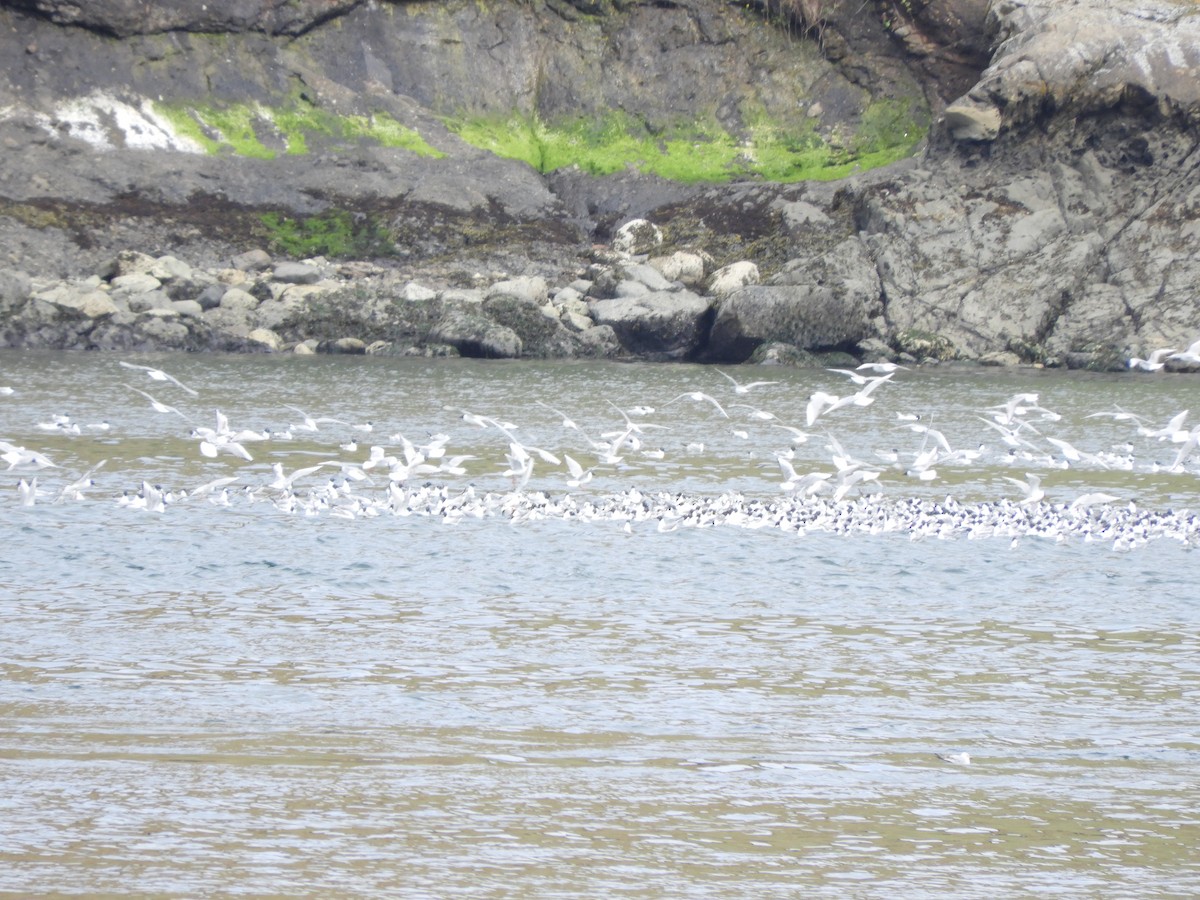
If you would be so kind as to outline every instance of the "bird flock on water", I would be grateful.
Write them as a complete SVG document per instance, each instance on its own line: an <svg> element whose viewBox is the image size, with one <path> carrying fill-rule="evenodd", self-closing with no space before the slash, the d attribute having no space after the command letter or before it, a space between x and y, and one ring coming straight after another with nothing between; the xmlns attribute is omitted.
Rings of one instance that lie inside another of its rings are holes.
<svg viewBox="0 0 1200 900"><path fill-rule="evenodd" d="M611 415L590 434L574 414L539 400L540 421L520 424L457 406L441 408L461 428L477 431L465 453L452 453L450 435L437 430L415 440L396 432L284 405L289 424L279 429L234 427L224 413L213 409L211 425L196 424L192 414L129 382L141 377L182 398L184 407L197 403L201 393L161 369L120 360L117 365L133 374L123 387L178 424L201 458L225 464L229 471L196 485L170 487L145 481L104 495L98 479L107 459L78 472L56 464L47 452L0 439L0 457L14 475L17 504L24 507L105 498L119 507L160 513L189 504L258 505L292 514L341 517L430 516L452 523L468 518L602 520L663 531L717 525L776 529L791 532L902 533L914 538L996 537L1100 540L1124 550L1158 537L1171 537L1190 544L1200 539L1200 522L1188 511L1141 509L1134 496L1101 490L1076 490L1070 497L1048 498L1042 473L1057 469L1194 477L1200 475L1200 425L1188 426L1186 409L1159 423L1119 407L1090 414L1088 418L1108 420L1124 434L1104 447L1081 448L1050 432L1062 416L1041 404L1038 392L1019 392L975 413L982 439L977 445L954 447L929 414L895 412L893 447L853 455L831 430L839 417L876 403L908 370L887 362L827 370L842 386L811 393L797 421L785 421L767 408L779 380L742 381L717 368L710 390L686 390L654 406L606 403ZM765 432L776 439L761 477L776 483L772 493L756 497L737 492L691 494L628 487L630 475L662 461L702 455L715 428L739 442ZM932 485L984 466L1011 472L997 476L1007 487L1000 499L973 503L913 496L903 485ZM34 424L38 431L68 436L108 436L110 422L81 423L58 413ZM1184 351L1165 349L1129 361L1130 368L1159 371L1171 360L1200 363L1200 340ZM277 458L301 440L308 465L289 467L280 459L267 463L259 446ZM554 443L526 438L530 426L557 435ZM19 393L4 385L0 397Z"/></svg>

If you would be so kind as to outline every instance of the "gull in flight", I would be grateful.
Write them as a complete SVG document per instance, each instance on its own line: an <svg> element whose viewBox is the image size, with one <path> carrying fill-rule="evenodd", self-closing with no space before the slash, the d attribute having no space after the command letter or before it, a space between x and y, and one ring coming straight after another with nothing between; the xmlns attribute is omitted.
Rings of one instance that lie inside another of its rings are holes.
<svg viewBox="0 0 1200 900"><path fill-rule="evenodd" d="M554 413L561 418L561 424L563 428L578 430L580 429L576 422L563 412L550 406L542 401L537 400L538 405Z"/></svg>
<svg viewBox="0 0 1200 900"><path fill-rule="evenodd" d="M849 401L823 391L816 391L810 397L806 407L806 423L810 427L824 414L841 406L848 405Z"/></svg>
<svg viewBox="0 0 1200 900"><path fill-rule="evenodd" d="M468 424L487 429L494 420L488 418L471 412L465 409L460 409L461 415L461 419Z"/></svg>
<svg viewBox="0 0 1200 900"><path fill-rule="evenodd" d="M326 417L313 418L299 408L292 406L285 407L297 413L304 419L301 425L292 425L291 428L301 431L312 432L319 431L319 424L333 424L348 425L343 421Z"/></svg>
<svg viewBox="0 0 1200 900"><path fill-rule="evenodd" d="M1018 418L1033 410L1039 409L1039 395L1035 393L1017 393L1002 405L991 407L987 410L1000 410L991 415L993 421L1001 425L1008 426L1014 425Z"/></svg>
<svg viewBox="0 0 1200 900"><path fill-rule="evenodd" d="M203 439L199 445L200 454L208 458L214 458L220 453L225 453L249 461L253 461L253 457L240 442L235 441L231 438L221 436L213 440Z"/></svg>
<svg viewBox="0 0 1200 900"><path fill-rule="evenodd" d="M599 462L605 465L619 465L622 461L621 448L627 443L635 453L641 446L640 442L635 435L635 426L631 426L623 432L614 436L610 442L591 442L592 448L596 450Z"/></svg>
<svg viewBox="0 0 1200 900"><path fill-rule="evenodd" d="M714 370L732 383L735 394L742 395L747 394L753 389L757 387L779 384L779 381L757 381L744 384L739 382L733 377L721 370Z"/></svg>
<svg viewBox="0 0 1200 900"><path fill-rule="evenodd" d="M868 464L851 456L842 446L832 434L826 432L827 443L826 448L831 454L831 460L840 473L843 470L852 470L856 468L866 467Z"/></svg>
<svg viewBox="0 0 1200 900"><path fill-rule="evenodd" d="M1175 414L1163 428L1155 429L1144 426L1139 426L1137 432L1139 436L1155 438L1162 440L1170 439L1172 442L1179 443L1187 440L1188 432L1184 430L1183 424L1188 414L1188 409Z"/></svg>
<svg viewBox="0 0 1200 900"><path fill-rule="evenodd" d="M1149 357L1145 359L1134 357L1129 358L1127 364L1130 369L1138 368L1147 371L1158 371L1165 367L1165 360L1169 358L1173 359L1178 357L1179 351L1175 348L1161 348L1152 351Z"/></svg>
<svg viewBox="0 0 1200 900"><path fill-rule="evenodd" d="M1103 460L1094 454L1084 452L1079 450L1067 441L1052 437L1045 437L1046 441L1060 450L1064 458L1069 464L1083 462L1096 464L1106 469L1110 467Z"/></svg>
<svg viewBox="0 0 1200 900"><path fill-rule="evenodd" d="M48 457L38 451L27 449L21 446L16 446L0 440L0 459L9 463L9 470L18 466L32 465L35 469L50 468L58 468L57 464L53 463Z"/></svg>
<svg viewBox="0 0 1200 900"><path fill-rule="evenodd" d="M1102 492L1089 492L1081 495L1074 500L1069 506L1069 510L1073 512L1083 510L1087 510L1090 506L1100 504L1107 504L1121 499L1118 496Z"/></svg>
<svg viewBox="0 0 1200 900"><path fill-rule="evenodd" d="M1125 410L1119 406L1115 406L1112 412L1107 411L1088 414L1085 418L1091 418L1104 417L1113 419L1115 421L1132 421L1136 423L1140 426L1145 422L1143 417Z"/></svg>
<svg viewBox="0 0 1200 900"><path fill-rule="evenodd" d="M1186 433L1186 437L1172 464L1168 467L1168 471L1174 472L1178 472L1182 471L1182 466L1184 462L1192 453L1200 442L1200 424L1193 427L1190 431Z"/></svg>
<svg viewBox="0 0 1200 900"><path fill-rule="evenodd" d="M623 418L627 428L637 434L645 434L645 429L650 428L664 430L670 430L665 426L650 423L640 424L634 423L630 418L628 413L610 400L608 402ZM653 408L647 407L640 408L653 413ZM610 434L602 434L601 437L610 437ZM648 414L643 412L637 414L641 415Z"/></svg>
<svg viewBox="0 0 1200 900"><path fill-rule="evenodd" d="M494 418L473 413L465 409L447 406L443 408L449 411L457 411L461 413L461 419L469 424L485 429L493 426L501 430L516 430L518 426L513 423L505 421L501 421Z"/></svg>
<svg viewBox="0 0 1200 900"><path fill-rule="evenodd" d="M779 428L787 431L792 434L792 443L797 444L802 444L807 442L809 435L799 428L782 424L773 423L773 427Z"/></svg>
<svg viewBox="0 0 1200 900"><path fill-rule="evenodd" d="M1019 504L1026 505L1036 503L1044 498L1045 492L1040 486L1040 476L1030 473L1026 473L1027 480L1023 480L1004 475L1005 480L1010 481L1021 489L1023 496Z"/></svg>
<svg viewBox="0 0 1200 900"><path fill-rule="evenodd" d="M1177 360L1189 365L1200 365L1200 341L1196 341L1183 351L1172 354L1168 359Z"/></svg>
<svg viewBox="0 0 1200 900"><path fill-rule="evenodd" d="M274 479L269 487L273 489L287 491L291 489L294 482L299 479L319 471L323 466L338 465L338 461L328 460L315 465L294 470L291 474L285 475L282 464L278 462L272 464L272 471L274 475Z"/></svg>
<svg viewBox="0 0 1200 900"><path fill-rule="evenodd" d="M852 370L836 368L830 368L826 370L847 376L852 383L859 385L864 385L873 379L873 376L865 375L856 370Z"/></svg>
<svg viewBox="0 0 1200 900"><path fill-rule="evenodd" d="M592 469L584 470L581 464L569 455L564 453L563 459L570 473L570 478L567 482L569 487L578 487L586 483L592 479L593 475Z"/></svg>
<svg viewBox="0 0 1200 900"><path fill-rule="evenodd" d="M95 481L92 476L107 463L107 460L102 460L90 468L81 476L73 482L62 488L53 502L58 503L66 499L79 501L84 499L84 490L95 486Z"/></svg>
<svg viewBox="0 0 1200 900"><path fill-rule="evenodd" d="M117 498L117 506L133 509L143 509L155 512L165 512L167 498L160 486L151 484L143 479L140 489L132 494L127 491Z"/></svg>
<svg viewBox="0 0 1200 900"><path fill-rule="evenodd" d="M509 477L513 480L513 492L520 492L526 485L531 477L534 466L534 460L519 443L512 442L510 446L510 451L506 456L507 469L499 474L503 477Z"/></svg>
<svg viewBox="0 0 1200 900"><path fill-rule="evenodd" d="M239 476L227 476L218 478L200 485L186 494L189 499L195 499L209 495L237 481Z"/></svg>
<svg viewBox="0 0 1200 900"><path fill-rule="evenodd" d="M1040 434L1034 426L1024 420L1019 420L1013 428L992 419L978 417L983 422L1000 433L1001 438L1006 445L1015 448L1023 447L1029 450L1038 449L1032 444L1020 437L1020 432L1025 428L1036 434Z"/></svg>
<svg viewBox="0 0 1200 900"><path fill-rule="evenodd" d="M836 502L841 501L853 487L861 483L878 479L880 472L874 469L863 469L861 463L856 463L848 467L842 468L835 474L833 483L835 487L832 500Z"/></svg>
<svg viewBox="0 0 1200 900"><path fill-rule="evenodd" d="M561 461L556 455L545 449L531 445L522 444L511 432L509 428L517 428L509 423L498 423L493 420L488 420L510 440L510 451L508 455L510 462L510 469L514 467L511 462L523 463L530 458L530 452L537 455L544 461L552 465L560 465ZM530 473L532 470L532 464L529 465ZM528 473L524 480L528 480Z"/></svg>
<svg viewBox="0 0 1200 900"><path fill-rule="evenodd" d="M869 363L864 363L856 367L858 371L873 371L880 374L893 374L899 370L906 370L907 367L891 362L871 362Z"/></svg>
<svg viewBox="0 0 1200 900"><path fill-rule="evenodd" d="M729 408L744 408L750 410L749 416L754 419L764 421L777 420L777 415L752 406L748 404L737 403L739 404L731 404Z"/></svg>
<svg viewBox="0 0 1200 900"><path fill-rule="evenodd" d="M911 465L905 470L905 474L923 481L932 481L938 477L935 465L939 459L939 447L935 445L917 453Z"/></svg>
<svg viewBox="0 0 1200 900"><path fill-rule="evenodd" d="M925 435L927 439L933 439L938 446L948 455L954 452L944 435L941 431L925 424L916 422L896 427L904 428Z"/></svg>
<svg viewBox="0 0 1200 900"><path fill-rule="evenodd" d="M679 395L663 406L668 406L682 399L689 399L698 402L707 402L712 404L725 418L729 418L728 414L719 402L713 397L700 391L691 391Z"/></svg>
<svg viewBox="0 0 1200 900"><path fill-rule="evenodd" d="M461 454L442 460L438 467L438 472L457 476L466 474L466 468L462 466L463 462L476 459L477 457L470 455Z"/></svg>
<svg viewBox="0 0 1200 900"><path fill-rule="evenodd" d="M181 383L178 379L159 369L148 366L134 364L121 360L118 365L128 369L143 371L153 380L172 383L192 396L198 396L198 392L191 388Z"/></svg>
<svg viewBox="0 0 1200 900"><path fill-rule="evenodd" d="M777 455L776 458L780 469L784 476L784 481L781 486L782 491L799 493L803 496L811 496L817 493L825 487L832 476L828 473L812 472L802 476L798 474L790 460L785 455Z"/></svg>
<svg viewBox="0 0 1200 900"><path fill-rule="evenodd" d="M146 392L125 383L127 388L140 394L148 400L155 411L161 413L172 413L178 415L187 421L187 417L175 407L162 403Z"/></svg>
<svg viewBox="0 0 1200 900"><path fill-rule="evenodd" d="M869 405L874 402L874 398L870 395L883 384L890 381L894 376L894 371L889 373L867 380L866 384L856 393L851 396L850 402L854 405L864 407Z"/></svg>
<svg viewBox="0 0 1200 900"><path fill-rule="evenodd" d="M869 379L857 393L840 397L819 390L810 396L806 409L806 421L808 426L812 426L822 415L850 405L865 407L871 405L876 399L870 395L882 384L894 377L894 372Z"/></svg>

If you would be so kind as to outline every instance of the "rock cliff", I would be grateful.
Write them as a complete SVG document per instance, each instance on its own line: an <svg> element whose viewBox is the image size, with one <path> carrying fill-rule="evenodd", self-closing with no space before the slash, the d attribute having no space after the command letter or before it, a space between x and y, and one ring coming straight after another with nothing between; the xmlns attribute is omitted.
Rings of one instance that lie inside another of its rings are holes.
<svg viewBox="0 0 1200 900"><path fill-rule="evenodd" d="M594 0L387 2L380 0L213 0L206 4L125 0L0 0L0 198L0 303L7 345L234 347L399 345L495 355L618 354L734 361L781 358L778 349L1102 366L1159 346L1188 346L1198 335L1200 6L1189 0L991 0L764 0L747 4ZM279 259L314 258L320 286L278 281L278 267L248 265L245 251L258 247ZM638 216L656 226L663 243L614 253L594 248ZM546 280L547 297L508 296L493 289L512 274ZM754 264L758 277L727 289L714 271L731 263ZM188 261L188 278L164 270L163 258ZM286 315L270 305L289 296Z"/></svg>

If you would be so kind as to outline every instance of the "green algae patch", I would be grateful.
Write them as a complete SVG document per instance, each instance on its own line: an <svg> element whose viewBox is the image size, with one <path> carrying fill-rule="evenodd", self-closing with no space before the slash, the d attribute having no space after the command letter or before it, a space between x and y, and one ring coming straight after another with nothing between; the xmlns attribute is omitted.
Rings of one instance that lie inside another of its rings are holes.
<svg viewBox="0 0 1200 900"><path fill-rule="evenodd" d="M234 104L218 107L160 102L155 104L156 111L169 123L178 136L191 139L207 153L231 152L237 155L270 160L280 153L303 154L309 152L309 141L319 136L325 141L350 143L364 140L434 158L445 156L426 142L416 130L406 127L386 113L379 112L368 115L338 115L299 101L276 109L256 104Z"/></svg>
<svg viewBox="0 0 1200 900"><path fill-rule="evenodd" d="M446 120L447 127L468 143L505 158L522 160L543 174L574 165L591 174L604 175L632 168L680 181L725 181L735 173L730 168L738 158L738 150L729 134L696 134L692 140L655 138L627 121L623 116L616 115L599 121L583 119L549 125L534 117L515 116L507 118Z"/></svg>
<svg viewBox="0 0 1200 900"><path fill-rule="evenodd" d="M421 156L433 158L443 158L446 154L429 145L416 130L403 125L385 113L376 113L368 116L346 116L341 119L343 134L348 137L356 135L376 142L383 146L406 150Z"/></svg>
<svg viewBox="0 0 1200 900"><path fill-rule="evenodd" d="M653 130L640 120L623 113L548 122L527 115L446 120L445 125L467 143L506 158L524 161L543 174L574 165L596 176L632 169L680 182L724 182L736 179L757 178L781 182L834 179L895 161L912 153L928 125L901 101L878 101L867 107L854 131L818 134L815 125L805 119L784 126L762 114L750 115L739 136L713 122L686 120ZM250 158L271 159L281 154L309 153L313 141L337 145L366 141L432 158L444 157L415 131L387 114L339 115L294 97L291 101L274 108L256 104L203 105L159 102L154 107L180 138L188 138L208 154L227 152Z"/></svg>
<svg viewBox="0 0 1200 900"><path fill-rule="evenodd" d="M261 213L258 218L265 230L269 248L274 252L301 259L315 256L364 259L392 255L396 248L395 235L373 215L357 214L347 210L333 210L322 214L309 216L295 216L274 212Z"/></svg>
<svg viewBox="0 0 1200 900"><path fill-rule="evenodd" d="M189 139L196 144L206 153L217 153L221 148L221 141L215 137L202 124L188 106L159 102L154 104L155 112L168 122L172 130L177 137Z"/></svg>
<svg viewBox="0 0 1200 900"><path fill-rule="evenodd" d="M502 118L447 119L444 124L467 143L506 158L524 161L540 172L547 173L573 165L595 176L631 169L682 182L723 182L739 178L758 178L782 182L837 179L857 171L874 168L911 155L929 126L900 101L879 101L868 106L855 133L819 136L814 125L806 122L786 128L761 116L747 124L745 137L736 136L715 123L681 122L654 134L632 118L619 113L599 119L578 119L548 123L533 115Z"/></svg>

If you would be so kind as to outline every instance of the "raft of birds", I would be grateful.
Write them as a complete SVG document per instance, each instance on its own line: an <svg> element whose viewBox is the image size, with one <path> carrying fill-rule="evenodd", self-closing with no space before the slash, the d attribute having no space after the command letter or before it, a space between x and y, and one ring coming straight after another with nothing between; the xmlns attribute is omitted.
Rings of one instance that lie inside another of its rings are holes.
<svg viewBox="0 0 1200 900"><path fill-rule="evenodd" d="M1200 541L1200 519L1188 511L1142 510L1135 501L1102 491L1085 491L1067 502L1047 503L1038 473L1005 477L1019 496L984 502L889 496L880 488L880 475L894 472L915 483L937 482L939 469L973 464L985 449L953 449L944 434L919 416L898 413L894 427L914 433L921 445L911 452L877 451L877 460L856 459L826 430L819 435L812 429L838 409L869 406L903 367L892 363L866 363L856 369L833 369L855 389L840 395L817 390L807 399L803 428L781 422L774 414L744 402L727 403L703 391L686 391L663 405L692 402L731 422L732 435L745 437L729 410L744 409L743 419L786 433L790 446L774 453L780 495L763 498L728 490L718 495L631 489L613 492L585 489L599 471L619 471L625 458L662 459L665 450L647 446L647 435L665 427L638 420L655 411L649 407L617 408L623 424L594 440L567 414L539 401L564 430L574 431L597 461L588 468L569 454L519 440L515 423L447 406L466 425L495 432L507 445L503 471L489 473L505 483L505 491L449 486L447 479L465 476L473 454L448 454L449 435L437 434L419 446L398 433L369 446L364 459L326 459L291 471L275 461L270 480L245 481L246 472L220 477L194 487L174 489L145 481L114 496L117 507L161 513L184 505L257 506L289 514L348 518L425 516L456 524L466 519L500 518L516 523L544 520L614 522L629 531L725 526L802 534L902 534L914 539L1036 538L1109 542L1115 549L1129 549L1162 537L1191 545ZM1007 465L1133 469L1132 454L1082 452L1063 439L1043 435L1036 424L1061 418L1039 404L1038 393L1022 392L978 416L1001 440ZM23 507L81 501L98 495L96 476L106 461L67 477L45 452L0 440L0 457L17 476L17 503ZM254 442L292 439L333 425L358 432L338 450L361 457L359 439L370 440L374 426L312 416L290 405L299 420L283 432L235 430L219 411L214 426L190 429L202 458L232 457L252 464ZM1159 427L1121 408L1092 415L1130 425L1140 438L1171 447L1170 463L1153 463L1146 471L1194 475L1187 466L1200 442L1200 426L1185 428L1186 410ZM795 448L810 441L822 443L829 455L825 471L797 472ZM108 423L81 424L59 415L37 425L43 431L72 435L107 432ZM537 464L563 471L564 494L528 488ZM195 398L199 393L160 369L121 361L120 365ZM777 381L742 383L717 369L737 399ZM127 383L159 413L186 419L184 412ZM1129 366L1147 368L1136 358Z"/></svg>

